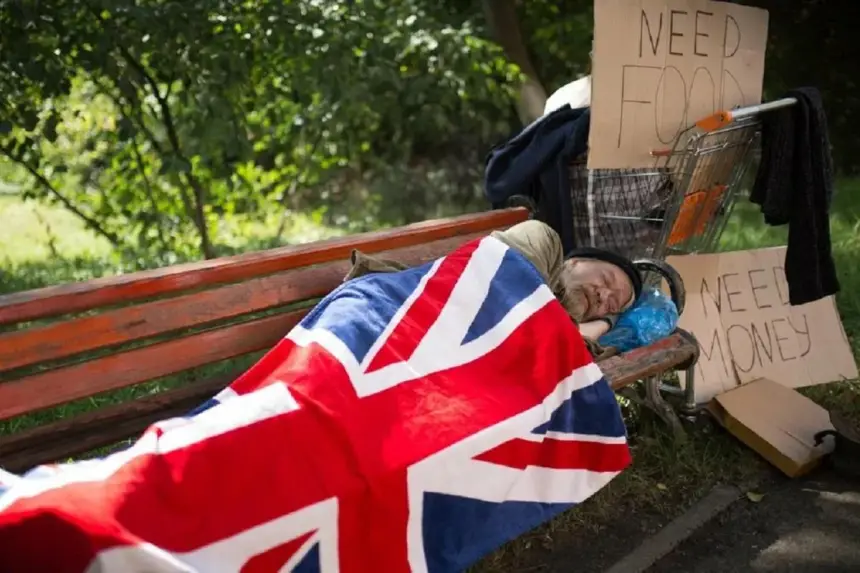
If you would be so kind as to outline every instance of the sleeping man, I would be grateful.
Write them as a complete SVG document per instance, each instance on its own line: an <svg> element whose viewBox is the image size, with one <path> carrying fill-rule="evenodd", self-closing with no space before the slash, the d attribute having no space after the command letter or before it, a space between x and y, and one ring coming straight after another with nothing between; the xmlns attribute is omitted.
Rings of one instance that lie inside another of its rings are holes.
<svg viewBox="0 0 860 573"><path fill-rule="evenodd" d="M575 249L564 256L560 237L548 224L535 220L529 220L516 225L505 231L495 231L492 235L525 256L537 269L586 339L594 341L613 326L619 314L631 306L643 289L641 277L630 261L624 257L603 249L587 248ZM375 272L392 272L405 269L404 265L391 261L380 259L355 251L352 257L353 266L346 278L350 279Z"/></svg>

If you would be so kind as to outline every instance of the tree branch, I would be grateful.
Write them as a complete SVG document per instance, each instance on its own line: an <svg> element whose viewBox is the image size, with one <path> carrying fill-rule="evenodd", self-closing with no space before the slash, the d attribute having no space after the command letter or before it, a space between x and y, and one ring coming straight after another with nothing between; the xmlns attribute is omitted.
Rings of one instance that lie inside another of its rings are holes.
<svg viewBox="0 0 860 573"><path fill-rule="evenodd" d="M48 246L52 256L59 259L61 257L56 245L56 237L51 226L41 213L39 209L34 209L34 214L39 222L45 230L48 241Z"/></svg>
<svg viewBox="0 0 860 573"><path fill-rule="evenodd" d="M139 130L143 132L147 139L159 155L164 156L163 148L153 132L146 126L142 113L137 108L137 114L134 114L135 107L133 103L128 101L123 102L121 98L112 93L102 82L101 80L90 74L90 78L100 93L111 99L124 118L136 125Z"/></svg>
<svg viewBox="0 0 860 573"><path fill-rule="evenodd" d="M83 221L92 230L105 238L115 247L119 247L123 243L118 235L106 230L100 223L77 208L72 202L56 189L50 181L34 167L13 154L11 149L7 147L2 147L0 149L6 157L25 168L31 176L67 209Z"/></svg>
<svg viewBox="0 0 860 573"><path fill-rule="evenodd" d="M136 140L133 137L129 143L143 181L145 190L156 218L156 229L159 240L166 251L170 251L170 246L164 235L163 230L161 225L160 214L152 186L146 173L143 157L139 150Z"/></svg>
<svg viewBox="0 0 860 573"><path fill-rule="evenodd" d="M164 125L173 153L183 162L190 166L190 162L185 156L182 150L172 113L166 96L161 93L156 80L130 52L125 46L120 46L119 50L125 60L145 81L150 87L158 103ZM205 258L210 259L216 257L210 241L204 210L205 200L205 190L197 177L189 171L180 176L180 180L191 188L194 193L193 210L191 214L200 235L200 246Z"/></svg>
<svg viewBox="0 0 860 573"><path fill-rule="evenodd" d="M520 95L517 108L521 120L524 124L528 124L542 116L548 97L547 93L541 82L535 67L532 63L524 40L516 10L515 0L483 0L483 6L490 30L495 39L503 49L508 59L518 67L526 78L520 87Z"/></svg>

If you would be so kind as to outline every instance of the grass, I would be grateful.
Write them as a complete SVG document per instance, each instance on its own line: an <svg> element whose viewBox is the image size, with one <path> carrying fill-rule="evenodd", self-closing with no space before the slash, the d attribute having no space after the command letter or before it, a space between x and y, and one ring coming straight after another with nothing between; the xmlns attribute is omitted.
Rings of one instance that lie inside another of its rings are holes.
<svg viewBox="0 0 860 573"><path fill-rule="evenodd" d="M91 273L103 274L112 266L119 272L111 253L111 246L106 240L85 229L78 218L64 209L56 208L31 200L23 200L14 194L4 193L0 191L0 270L15 274L18 267L33 268L41 264L50 269L55 264L61 268L57 277L41 277L47 285L70 281L62 261L69 262L96 261L101 264L83 266L80 277L70 280L84 280ZM243 246L273 243L310 242L341 234L339 230L315 222L311 217L300 214L291 215L281 237L274 237L280 221L280 215L273 213L266 217L257 217L249 221L233 220L220 222L217 228L213 229L213 239L228 250L241 250ZM9 285L0 285L1 292L11 292ZM108 260L113 264L103 268ZM25 270L17 274L28 274Z"/></svg>
<svg viewBox="0 0 860 573"><path fill-rule="evenodd" d="M667 520L718 482L742 483L759 474L765 466L759 458L723 432L706 425L691 433L688 443L677 444L647 413L628 405L625 409L635 462L632 467L576 510L568 512L532 533L501 549L477 566L476 571L515 571L546 557L546 551L570 545L572 539L591 539L609 534L608 526L635 516L648 516L652 527ZM83 229L73 217L55 209L0 195L0 292L8 292L105 275L121 271L105 244ZM856 356L860 353L860 224L860 180L844 180L839 182L832 220L833 247L842 287L836 301ZM721 249L732 250L785 244L785 230L765 227L756 208L742 201L737 207L722 238ZM189 376L178 376L64 406L51 412L0 425L1 434L107 404L127 400L187 382ZM837 409L860 421L860 384L851 381L804 389L804 393L828 408ZM307 219L298 218L291 231L302 235L299 240L311 240L331 234L332 230L320 228ZM231 360L212 367L218 372L239 366ZM263 234L268 224L263 222L257 232Z"/></svg>
<svg viewBox="0 0 860 573"><path fill-rule="evenodd" d="M83 260L87 259L102 260L110 258L111 247L108 242L86 231L76 217L66 210L43 206L33 201L23 201L13 195L0 195L0 260L5 268L20 263L37 263L59 258L71 260ZM66 274L62 274L53 280L67 280ZM51 280L51 276L44 279Z"/></svg>

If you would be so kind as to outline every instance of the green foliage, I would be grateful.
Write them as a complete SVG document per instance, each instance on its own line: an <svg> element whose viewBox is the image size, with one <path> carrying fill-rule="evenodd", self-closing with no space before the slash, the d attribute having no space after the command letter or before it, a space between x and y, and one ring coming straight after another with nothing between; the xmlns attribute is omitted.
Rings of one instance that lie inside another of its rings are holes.
<svg viewBox="0 0 860 573"><path fill-rule="evenodd" d="M490 39L483 11L488 1L276 0L0 0L0 164L6 163L1 183L20 185L27 197L46 199L68 210L128 258L161 262L233 251L224 232L257 219L279 218L270 243L278 244L293 213L311 212L323 223L350 231L485 208L479 183L487 149L520 128L513 103L519 73ZM767 0L750 0L772 13L765 96L776 97L787 87L805 84L819 85L826 97L837 164L844 171L857 170L856 97L847 19L830 22L821 3L805 2L801 11ZM520 26L538 77L549 92L588 71L592 32L592 0L517 3Z"/></svg>
<svg viewBox="0 0 860 573"><path fill-rule="evenodd" d="M821 91L826 108L835 164L843 173L854 175L860 172L860 140L856 136L860 123L860 95L855 64L860 57L860 44L856 40L851 12L840 12L837 5L811 0L789 3L772 0L743 0L742 3L767 9L770 15L765 80L765 98L778 99L787 89L805 86L815 86Z"/></svg>
<svg viewBox="0 0 860 573"><path fill-rule="evenodd" d="M521 22L527 37L533 60L541 79L549 93L582 75L589 73L590 61L589 54L592 44L593 18L593 0L564 0L560 2L525 2L520 12Z"/></svg>
<svg viewBox="0 0 860 573"><path fill-rule="evenodd" d="M124 251L216 255L218 222L235 216L335 205L326 216L341 220L368 199L367 183L390 167L401 169L421 158L452 152L452 144L479 150L510 129L497 112L511 105L508 84L517 74L493 44L479 36L471 19L454 22L443 12L428 10L418 3L286 1L245 2L174 0L131 2L99 0L0 1L0 72L5 98L0 116L0 153L20 168L15 178L26 185L26 196L46 198L72 211L96 232ZM405 213L382 210L362 214L401 222ZM374 204L391 205L394 191Z"/></svg>

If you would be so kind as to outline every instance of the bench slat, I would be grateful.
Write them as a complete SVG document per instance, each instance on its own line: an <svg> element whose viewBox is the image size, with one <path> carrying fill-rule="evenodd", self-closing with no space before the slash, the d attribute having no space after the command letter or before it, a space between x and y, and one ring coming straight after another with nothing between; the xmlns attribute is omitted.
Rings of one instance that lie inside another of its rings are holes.
<svg viewBox="0 0 860 573"><path fill-rule="evenodd" d="M78 399L148 381L208 364L270 348L307 314L307 308L200 333L57 369L0 384L0 420L62 404Z"/></svg>
<svg viewBox="0 0 860 573"><path fill-rule="evenodd" d="M684 367L697 356L698 349L695 341L676 331L675 333L650 345L629 351L625 353L608 358L600 362L601 369L613 390L617 390L641 380L679 368Z"/></svg>
<svg viewBox="0 0 860 573"><path fill-rule="evenodd" d="M180 388L161 392L134 400L105 407L73 417L9 435L0 437L0 466L9 471L21 472L41 464L62 461L70 457L80 455L98 448L111 445L129 437L138 435L152 423L172 417L183 415L229 385L239 374L235 373L194 382Z"/></svg>
<svg viewBox="0 0 860 573"><path fill-rule="evenodd" d="M84 352L112 346L235 317L309 299L320 298L339 285L348 269L348 262L344 260L311 267L292 270L213 289L107 311L102 314L58 322L47 326L0 334L0 372L67 357ZM386 256L410 265L417 265L438 258L467 241L485 235L478 233L384 252Z"/></svg>
<svg viewBox="0 0 860 573"><path fill-rule="evenodd" d="M181 292L205 286L239 281L288 269L346 259L354 247L370 254L468 234L483 233L510 226L527 218L527 210L516 208L424 222L393 229L228 257L97 279L91 281L49 287L0 296L0 325L66 314L153 297L158 295Z"/></svg>

